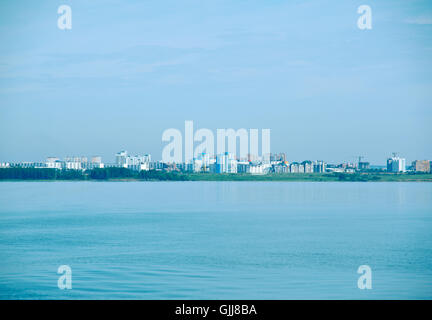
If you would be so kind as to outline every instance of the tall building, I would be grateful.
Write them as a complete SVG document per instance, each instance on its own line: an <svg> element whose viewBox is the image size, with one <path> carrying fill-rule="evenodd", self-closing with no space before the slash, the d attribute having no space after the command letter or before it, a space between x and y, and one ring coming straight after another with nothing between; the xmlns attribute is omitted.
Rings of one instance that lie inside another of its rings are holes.
<svg viewBox="0 0 432 320"><path fill-rule="evenodd" d="M431 172L431 164L429 160L416 160L412 162L412 164L413 170L416 172L423 172L427 173Z"/></svg>
<svg viewBox="0 0 432 320"><path fill-rule="evenodd" d="M393 157L387 159L387 171L390 172L396 173L401 172L405 172L406 170L406 160L403 158L397 157L396 154L393 154Z"/></svg>
<svg viewBox="0 0 432 320"><path fill-rule="evenodd" d="M237 161L231 153L226 152L223 154L217 155L216 159L215 168L215 172L218 173L237 173Z"/></svg>
<svg viewBox="0 0 432 320"><path fill-rule="evenodd" d="M322 173L326 171L326 163L324 161L320 160L318 161L316 161L314 165L314 172Z"/></svg>
<svg viewBox="0 0 432 320"><path fill-rule="evenodd" d="M127 165L127 158L128 156L127 151L121 151L116 154L116 164L121 167L125 167L123 166Z"/></svg>

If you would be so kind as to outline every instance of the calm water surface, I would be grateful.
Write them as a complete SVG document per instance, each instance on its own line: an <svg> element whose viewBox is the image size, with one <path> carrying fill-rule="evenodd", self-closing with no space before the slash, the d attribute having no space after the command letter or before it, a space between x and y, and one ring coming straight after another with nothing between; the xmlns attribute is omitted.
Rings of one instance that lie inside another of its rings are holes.
<svg viewBox="0 0 432 320"><path fill-rule="evenodd" d="M381 183L173 182L0 182L0 299L271 299L432 299L432 183ZM373 290L357 289L357 267L367 264L372 268ZM57 286L59 265L68 265L72 268L73 290L60 290Z"/></svg>

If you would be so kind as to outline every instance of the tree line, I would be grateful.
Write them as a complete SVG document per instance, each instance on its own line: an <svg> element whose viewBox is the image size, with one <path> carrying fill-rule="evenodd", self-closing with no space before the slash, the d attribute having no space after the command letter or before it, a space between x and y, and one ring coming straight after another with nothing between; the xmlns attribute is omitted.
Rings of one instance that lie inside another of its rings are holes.
<svg viewBox="0 0 432 320"><path fill-rule="evenodd" d="M112 167L106 168L98 168L84 171L78 170L64 170L45 168L22 168L17 167L13 168L0 168L0 180L99 180L122 179L153 180L168 181L168 180L181 181L188 180L188 176L184 174L176 172L156 171L157 170L143 171L135 171L125 168Z"/></svg>

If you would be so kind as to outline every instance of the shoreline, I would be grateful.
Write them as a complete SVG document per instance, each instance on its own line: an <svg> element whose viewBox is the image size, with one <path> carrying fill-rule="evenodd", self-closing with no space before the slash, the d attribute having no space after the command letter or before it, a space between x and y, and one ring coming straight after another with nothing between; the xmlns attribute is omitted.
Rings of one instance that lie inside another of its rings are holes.
<svg viewBox="0 0 432 320"><path fill-rule="evenodd" d="M0 179L0 183L3 182L159 182L163 181L178 182L432 182L432 174L389 174L385 173L339 174L328 173L322 174L315 173L309 174L278 174L256 175L234 174L218 174L196 173L180 173L167 177L163 176L159 177L144 178L124 177L117 177L98 179L88 177L67 179L61 178L46 179L18 178Z"/></svg>
<svg viewBox="0 0 432 320"><path fill-rule="evenodd" d="M432 182L432 173L418 173L414 172L400 173L392 173L380 171L372 171L348 173L330 172L316 173L269 173L265 174L231 173L189 172L152 170L144 171L135 171L124 168L107 168L101 169L81 170L38 168L10 168L8 169L0 169L0 181L40 181L93 181L97 182L101 181L122 182L155 181L233 181L242 182L251 181L274 182L382 182Z"/></svg>

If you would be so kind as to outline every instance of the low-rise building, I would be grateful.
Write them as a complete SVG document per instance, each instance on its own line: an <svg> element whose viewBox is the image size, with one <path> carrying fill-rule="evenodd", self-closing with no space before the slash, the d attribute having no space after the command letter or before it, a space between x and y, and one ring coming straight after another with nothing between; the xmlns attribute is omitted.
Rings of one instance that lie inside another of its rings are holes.
<svg viewBox="0 0 432 320"><path fill-rule="evenodd" d="M289 172L292 173L297 173L301 172L300 166L302 165L297 162L292 162L289 166Z"/></svg>
<svg viewBox="0 0 432 320"><path fill-rule="evenodd" d="M64 166L64 162L62 161L60 161L60 159L56 157L48 157L46 160L45 164L46 168L58 169L62 169Z"/></svg>
<svg viewBox="0 0 432 320"><path fill-rule="evenodd" d="M44 168L46 167L45 163L37 162L21 162L13 165L14 167L27 168Z"/></svg>
<svg viewBox="0 0 432 320"><path fill-rule="evenodd" d="M282 161L284 162L280 162L273 164L272 163L271 172L276 173L289 173L289 163L286 161Z"/></svg>
<svg viewBox="0 0 432 320"><path fill-rule="evenodd" d="M131 165L128 166L128 169L136 171L149 171L150 169L149 163L147 162L145 162L143 163Z"/></svg>
<svg viewBox="0 0 432 320"><path fill-rule="evenodd" d="M359 162L358 165L358 169L361 171L369 170L370 168L370 163L368 162Z"/></svg>

